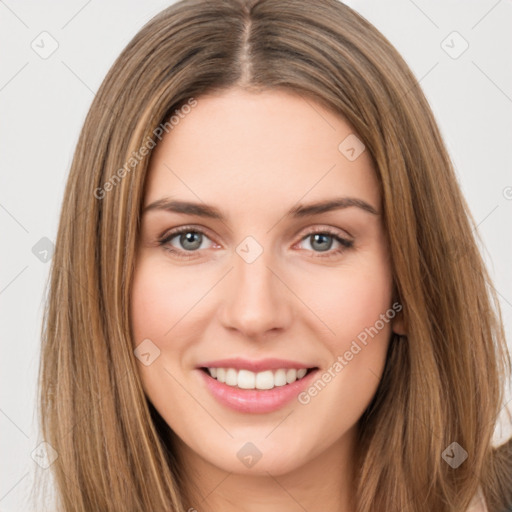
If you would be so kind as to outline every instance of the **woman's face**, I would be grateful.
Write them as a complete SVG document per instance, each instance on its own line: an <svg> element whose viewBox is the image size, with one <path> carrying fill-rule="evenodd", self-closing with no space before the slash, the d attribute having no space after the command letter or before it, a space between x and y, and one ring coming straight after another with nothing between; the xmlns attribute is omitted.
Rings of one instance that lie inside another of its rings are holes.
<svg viewBox="0 0 512 512"><path fill-rule="evenodd" d="M235 473L283 475L314 460L335 461L353 452L357 422L375 394L383 370L391 330L399 331L398 316L392 304L392 279L378 184L369 154L344 120L308 98L281 91L252 94L233 88L227 92L197 98L197 105L187 110L155 149L149 170L133 286L131 314L134 343L144 389L150 401L178 437L183 453L204 465ZM200 368L215 367L213 374L228 381L221 383ZM338 208L320 206L338 201Z"/></svg>

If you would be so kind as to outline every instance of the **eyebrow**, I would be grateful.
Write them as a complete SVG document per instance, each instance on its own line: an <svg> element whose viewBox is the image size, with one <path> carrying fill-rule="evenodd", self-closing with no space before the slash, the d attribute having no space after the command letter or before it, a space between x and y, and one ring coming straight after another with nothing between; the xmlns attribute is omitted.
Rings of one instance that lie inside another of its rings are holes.
<svg viewBox="0 0 512 512"><path fill-rule="evenodd" d="M367 202L361 199L352 197L341 197L339 198L329 199L318 202L307 204L299 204L291 208L285 215L288 217L301 218L313 216L335 210L356 207L364 211L374 215L378 215L377 210ZM212 205L184 201L174 200L166 197L155 201L144 207L142 213L158 210L192 215L219 220L225 222L225 217L221 211Z"/></svg>

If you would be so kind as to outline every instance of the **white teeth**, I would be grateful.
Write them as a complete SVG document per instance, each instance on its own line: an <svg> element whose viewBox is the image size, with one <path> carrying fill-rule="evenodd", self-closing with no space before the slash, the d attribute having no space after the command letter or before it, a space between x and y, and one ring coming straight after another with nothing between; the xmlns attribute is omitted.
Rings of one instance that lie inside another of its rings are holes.
<svg viewBox="0 0 512 512"><path fill-rule="evenodd" d="M299 379L303 378L307 374L307 369L303 368L299 369L278 369L274 371L268 370L256 373L245 369L237 370L233 368L208 368L208 371L211 376L221 382L233 387L237 387L243 389L255 389L266 390L292 383Z"/></svg>
<svg viewBox="0 0 512 512"><path fill-rule="evenodd" d="M236 386L237 384L237 372L234 368L229 368L226 370L225 383L228 385L232 386Z"/></svg>
<svg viewBox="0 0 512 512"><path fill-rule="evenodd" d="M256 389L261 389L263 390L268 389L272 389L274 386L274 376L271 370L256 373L256 386L255 384Z"/></svg>
<svg viewBox="0 0 512 512"><path fill-rule="evenodd" d="M277 386L282 386L286 384L287 383L286 378L286 370L284 369L279 369L275 372L274 377L274 385Z"/></svg>
<svg viewBox="0 0 512 512"><path fill-rule="evenodd" d="M255 385L256 377L255 373L244 369L238 371L237 383L235 385L243 389L255 389Z"/></svg>
<svg viewBox="0 0 512 512"><path fill-rule="evenodd" d="M293 369L288 369L286 373L286 379L287 383L291 383L295 381L297 377L297 370Z"/></svg>

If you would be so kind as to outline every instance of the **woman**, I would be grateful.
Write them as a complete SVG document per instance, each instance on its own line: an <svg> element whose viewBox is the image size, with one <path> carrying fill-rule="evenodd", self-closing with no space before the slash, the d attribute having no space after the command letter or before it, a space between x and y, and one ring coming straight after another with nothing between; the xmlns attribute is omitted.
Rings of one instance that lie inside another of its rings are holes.
<svg viewBox="0 0 512 512"><path fill-rule="evenodd" d="M59 454L52 466L61 510L260 510L427 511L504 510L512 501L511 441L495 449L491 440L510 366L498 304L472 234L475 225L458 187L451 163L426 100L410 70L388 41L362 17L338 1L182 1L161 12L134 37L110 70L93 103L79 139L65 195L52 270L41 365L41 418L44 438Z"/></svg>

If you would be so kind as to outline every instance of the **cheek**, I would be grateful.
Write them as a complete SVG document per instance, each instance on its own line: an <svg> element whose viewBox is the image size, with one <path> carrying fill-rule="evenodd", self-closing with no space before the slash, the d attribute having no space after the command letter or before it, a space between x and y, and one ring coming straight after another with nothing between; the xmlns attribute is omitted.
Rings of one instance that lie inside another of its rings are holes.
<svg viewBox="0 0 512 512"><path fill-rule="evenodd" d="M173 338L171 332L179 326L178 322L188 313L193 304L197 303L205 292L194 282L192 274L174 269L150 258L139 262L135 272L131 295L131 309L132 329L135 345L147 338L151 339L157 345L164 349L164 341ZM174 344L178 341L174 339L173 346L177 348Z"/></svg>
<svg viewBox="0 0 512 512"><path fill-rule="evenodd" d="M138 349L139 353L150 353L149 360L137 364L143 387L147 395L159 412L165 416L165 411L171 395L175 404L187 404L191 408L193 403L188 403L189 398L173 376L178 375L193 332L190 326L193 321L194 306L205 292L197 289L197 282L193 286L191 273L176 270L150 256L139 260L134 275L131 293L131 326L134 349Z"/></svg>
<svg viewBox="0 0 512 512"><path fill-rule="evenodd" d="M327 364L325 379L330 389L318 403L326 401L333 405L342 403L357 415L363 411L376 390L385 363L395 312L392 306L392 276L385 257L377 257L360 263L335 274L331 273L329 281L320 277L315 288L310 287L309 295L319 308L319 318L330 328L329 332L323 329L322 343L328 348L331 360ZM319 293L322 289L330 292Z"/></svg>
<svg viewBox="0 0 512 512"><path fill-rule="evenodd" d="M391 329L389 321L382 324L381 318L391 309L392 279L389 266L385 263L386 259L376 257L341 269L316 275L314 282L310 281L304 288L302 293L315 306L319 319L330 328L330 336L325 337L333 350L337 352L346 350L347 343L376 324L379 331L389 334Z"/></svg>
<svg viewBox="0 0 512 512"><path fill-rule="evenodd" d="M386 263L386 258L367 259L366 264L354 265L331 277L328 288L330 293L319 294L320 287L315 288L314 299L321 308L322 313L320 317L330 328L332 332L324 330L323 343L329 350L331 358L311 388L302 396L301 403L310 405L322 422L331 422L334 430L346 428L354 424L369 404L377 389L384 366L391 333L391 327L395 312L391 305L392 291L392 279L389 267ZM332 417L333 411L343 410L344 414L333 421ZM322 279L316 283L322 285Z"/></svg>
<svg viewBox="0 0 512 512"><path fill-rule="evenodd" d="M371 278L354 275L345 284L343 292L340 292L337 302L338 303L337 314L334 318L335 322L335 331L343 334L343 338L349 337L354 339L367 329L374 325L391 306L391 284L387 282L383 277L375 277ZM383 325L379 322L378 327L382 330L387 324Z"/></svg>

